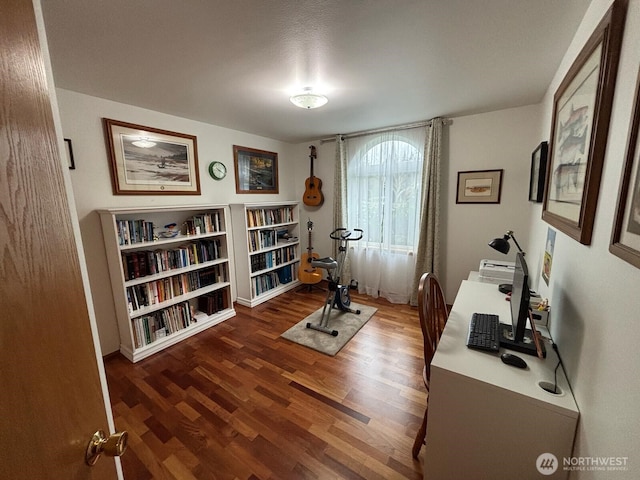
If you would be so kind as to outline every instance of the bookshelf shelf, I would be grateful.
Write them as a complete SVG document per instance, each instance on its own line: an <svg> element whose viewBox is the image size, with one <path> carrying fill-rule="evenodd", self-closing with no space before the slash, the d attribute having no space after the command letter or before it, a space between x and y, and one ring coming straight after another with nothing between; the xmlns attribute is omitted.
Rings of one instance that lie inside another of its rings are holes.
<svg viewBox="0 0 640 480"><path fill-rule="evenodd" d="M297 275L300 260L299 227L299 207L297 202L284 202L274 203L265 202L261 203L230 204L233 228L236 276L237 302L246 306L253 307L291 289L300 284Z"/></svg>
<svg viewBox="0 0 640 480"><path fill-rule="evenodd" d="M195 205L189 206L103 209L98 211L101 221L120 336L120 350L131 362L136 362L234 316L231 283L235 269L229 258L229 236L226 227L231 224L229 207L225 205Z"/></svg>

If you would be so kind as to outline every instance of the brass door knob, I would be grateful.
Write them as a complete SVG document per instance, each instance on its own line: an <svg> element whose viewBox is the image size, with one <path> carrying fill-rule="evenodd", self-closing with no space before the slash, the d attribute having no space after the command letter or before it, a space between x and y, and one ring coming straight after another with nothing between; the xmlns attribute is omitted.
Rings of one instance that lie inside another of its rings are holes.
<svg viewBox="0 0 640 480"><path fill-rule="evenodd" d="M85 461L87 465L92 466L95 464L102 454L104 454L111 457L120 456L124 453L127 447L128 433L125 431L112 434L107 437L104 431L98 430L93 435L87 446Z"/></svg>

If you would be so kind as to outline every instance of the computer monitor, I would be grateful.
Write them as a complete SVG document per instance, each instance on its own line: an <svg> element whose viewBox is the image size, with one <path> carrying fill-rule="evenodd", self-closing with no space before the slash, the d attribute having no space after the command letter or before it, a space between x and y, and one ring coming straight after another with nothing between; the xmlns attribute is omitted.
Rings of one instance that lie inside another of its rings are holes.
<svg viewBox="0 0 640 480"><path fill-rule="evenodd" d="M538 355L532 331L526 328L527 322L529 318L530 305L529 273L523 252L518 252L516 258L510 303L511 313L511 325L502 325L500 345L505 348L532 355ZM543 351L543 356L547 353Z"/></svg>
<svg viewBox="0 0 640 480"><path fill-rule="evenodd" d="M510 305L511 310L512 332L515 342L523 342L529 312L530 302L530 294L528 277L529 277L527 264L522 253L518 252L515 264Z"/></svg>

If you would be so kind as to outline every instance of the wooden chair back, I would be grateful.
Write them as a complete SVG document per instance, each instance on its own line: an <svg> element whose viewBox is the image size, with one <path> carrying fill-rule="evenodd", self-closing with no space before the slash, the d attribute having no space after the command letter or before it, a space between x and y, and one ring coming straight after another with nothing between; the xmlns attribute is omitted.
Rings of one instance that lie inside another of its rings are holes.
<svg viewBox="0 0 640 480"><path fill-rule="evenodd" d="M419 317L424 340L424 355L425 367L423 371L423 377L425 384L428 388L430 376L430 365L446 323L448 316L448 310L442 289L437 278L433 273L427 272L422 275L419 282L418 291L418 305Z"/></svg>

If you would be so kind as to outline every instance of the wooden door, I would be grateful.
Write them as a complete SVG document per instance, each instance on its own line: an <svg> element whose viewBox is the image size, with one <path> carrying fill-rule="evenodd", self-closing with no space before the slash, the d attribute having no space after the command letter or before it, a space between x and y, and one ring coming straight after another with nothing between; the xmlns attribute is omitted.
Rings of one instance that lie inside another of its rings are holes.
<svg viewBox="0 0 640 480"><path fill-rule="evenodd" d="M101 458L95 467L85 466L84 453L91 435L98 429L108 430L108 423L77 250L60 159L44 65L32 0L3 0L0 12L0 166L0 479L116 479L115 461L110 458Z"/></svg>

